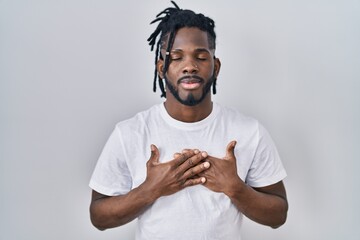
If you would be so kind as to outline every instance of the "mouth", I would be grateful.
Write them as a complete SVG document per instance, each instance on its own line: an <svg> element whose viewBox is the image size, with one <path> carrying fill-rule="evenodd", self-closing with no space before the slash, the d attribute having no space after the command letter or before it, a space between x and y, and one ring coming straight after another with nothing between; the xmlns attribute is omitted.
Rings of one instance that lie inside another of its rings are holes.
<svg viewBox="0 0 360 240"><path fill-rule="evenodd" d="M187 77L181 78L178 82L179 85L184 89L189 90L193 90L199 88L203 82L203 79L197 76L189 76Z"/></svg>

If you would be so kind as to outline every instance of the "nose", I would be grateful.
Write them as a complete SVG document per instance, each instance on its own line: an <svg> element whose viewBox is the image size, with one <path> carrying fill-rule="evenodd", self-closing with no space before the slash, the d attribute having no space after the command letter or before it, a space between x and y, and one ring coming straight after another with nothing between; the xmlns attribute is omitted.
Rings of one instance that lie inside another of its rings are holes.
<svg viewBox="0 0 360 240"><path fill-rule="evenodd" d="M192 60L187 60L189 61L184 62L183 70L183 74L194 74L198 72L199 70L199 69L196 63Z"/></svg>

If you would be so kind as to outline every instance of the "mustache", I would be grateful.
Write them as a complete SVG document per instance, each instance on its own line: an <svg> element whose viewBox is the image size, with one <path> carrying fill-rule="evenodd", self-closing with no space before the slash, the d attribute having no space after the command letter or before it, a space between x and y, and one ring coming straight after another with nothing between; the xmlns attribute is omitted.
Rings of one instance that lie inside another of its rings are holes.
<svg viewBox="0 0 360 240"><path fill-rule="evenodd" d="M196 75L187 75L185 76L184 76L179 79L178 78L177 84L180 84L181 82L181 81L189 79L196 79L202 81L200 82L204 82L204 79Z"/></svg>

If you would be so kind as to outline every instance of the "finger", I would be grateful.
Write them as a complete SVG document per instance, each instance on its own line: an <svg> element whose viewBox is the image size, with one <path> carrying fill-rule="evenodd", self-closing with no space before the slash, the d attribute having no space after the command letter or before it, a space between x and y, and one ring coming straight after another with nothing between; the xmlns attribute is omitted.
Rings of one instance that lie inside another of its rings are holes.
<svg viewBox="0 0 360 240"><path fill-rule="evenodd" d="M156 164L159 163L159 151L157 147L153 144L152 143L150 147L151 149L151 155L148 161L148 163Z"/></svg>
<svg viewBox="0 0 360 240"><path fill-rule="evenodd" d="M195 155L194 151L186 151L188 152L184 152L179 155L173 160L176 166L178 166L185 162L186 160Z"/></svg>
<svg viewBox="0 0 360 240"><path fill-rule="evenodd" d="M183 173L187 171L189 169L197 165L208 156L207 152L203 151L204 152L199 152L198 154L194 154L196 155L190 157L180 166L179 167L178 171L181 173Z"/></svg>
<svg viewBox="0 0 360 240"><path fill-rule="evenodd" d="M226 150L226 154L225 158L228 159L234 159L235 157L234 150L237 142L235 141L231 141L227 146Z"/></svg>
<svg viewBox="0 0 360 240"><path fill-rule="evenodd" d="M186 182L182 185L185 187L192 186L200 184L204 184L206 182L206 178L205 177L201 177L199 178L188 179L187 181L184 181Z"/></svg>
<svg viewBox="0 0 360 240"><path fill-rule="evenodd" d="M202 163L196 166L189 169L183 174L183 178L186 179L187 179L199 174L210 167L210 163L209 162L206 162Z"/></svg>
<svg viewBox="0 0 360 240"><path fill-rule="evenodd" d="M180 152L184 153L192 150L193 149L184 149Z"/></svg>
<svg viewBox="0 0 360 240"><path fill-rule="evenodd" d="M184 153L191 151L193 151L195 155L196 154L200 152L198 149L183 149L180 154L179 152L173 154L173 157L174 159L180 157L181 154Z"/></svg>
<svg viewBox="0 0 360 240"><path fill-rule="evenodd" d="M195 155L196 154L200 152L198 149L184 149L183 148L182 153L190 152L188 151L194 151Z"/></svg>

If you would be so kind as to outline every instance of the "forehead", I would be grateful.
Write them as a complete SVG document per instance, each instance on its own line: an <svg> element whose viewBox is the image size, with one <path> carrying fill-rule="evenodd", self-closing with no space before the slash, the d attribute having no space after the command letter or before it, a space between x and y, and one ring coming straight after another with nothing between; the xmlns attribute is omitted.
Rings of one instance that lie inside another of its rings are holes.
<svg viewBox="0 0 360 240"><path fill-rule="evenodd" d="M185 27L178 30L175 36L172 48L173 50L177 49L196 48L204 48L209 49L208 35L206 32L194 27L188 28L190 27Z"/></svg>

